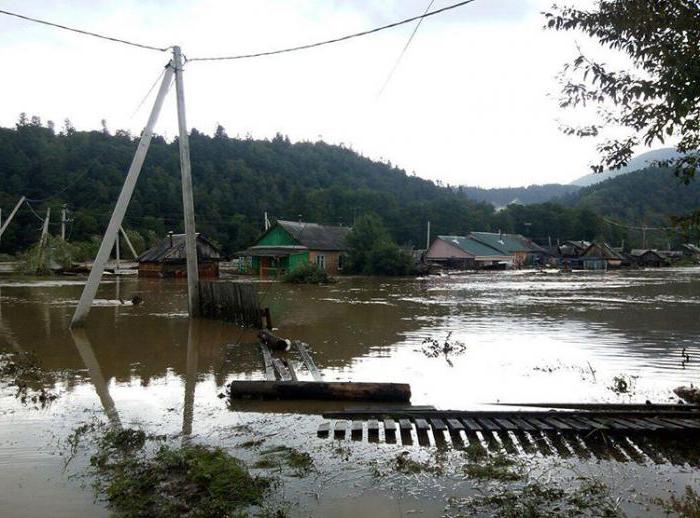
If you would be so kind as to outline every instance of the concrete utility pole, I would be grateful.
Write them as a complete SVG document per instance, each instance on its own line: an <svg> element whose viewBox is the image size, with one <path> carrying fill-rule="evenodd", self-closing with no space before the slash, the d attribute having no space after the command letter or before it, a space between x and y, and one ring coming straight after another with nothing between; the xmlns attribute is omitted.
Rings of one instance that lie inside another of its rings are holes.
<svg viewBox="0 0 700 518"><path fill-rule="evenodd" d="M175 70L175 79L177 103L179 135L179 146L181 166L182 195L183 199L185 237L185 245L187 269L188 293L188 300L189 314L191 318L199 315L199 278L194 211L193 192L191 174L189 143L186 120L183 77L183 66L181 50L179 46L173 46L173 66Z"/></svg>
<svg viewBox="0 0 700 518"><path fill-rule="evenodd" d="M115 250L116 262L114 274L119 273L116 271L120 269L120 238L118 232L115 241Z"/></svg>
<svg viewBox="0 0 700 518"><path fill-rule="evenodd" d="M0 228L2 228L2 210L0 207ZM1 240L1 236L0 238Z"/></svg>
<svg viewBox="0 0 700 518"><path fill-rule="evenodd" d="M4 232L13 218L19 208L26 199L25 196L22 196L9 215L5 221L5 223L0 226L0 239Z"/></svg>
<svg viewBox="0 0 700 518"><path fill-rule="evenodd" d="M134 259L138 259L138 255L135 250L127 234L124 230L120 225L120 231L126 242L132 254Z"/></svg>
<svg viewBox="0 0 700 518"><path fill-rule="evenodd" d="M172 65L167 65L165 73L152 110L136 151L123 186L108 225L99 250L71 322L71 327L83 326L97 291L105 266L110 254L133 192L152 138L153 130L172 79L174 72Z"/></svg>
<svg viewBox="0 0 700 518"><path fill-rule="evenodd" d="M64 242L65 240L66 220L66 207L65 204L62 208L61 215L61 238Z"/></svg>
<svg viewBox="0 0 700 518"><path fill-rule="evenodd" d="M431 227L430 221L428 221L427 224L427 235L426 246L426 250L430 248L431 230L430 225Z"/></svg>

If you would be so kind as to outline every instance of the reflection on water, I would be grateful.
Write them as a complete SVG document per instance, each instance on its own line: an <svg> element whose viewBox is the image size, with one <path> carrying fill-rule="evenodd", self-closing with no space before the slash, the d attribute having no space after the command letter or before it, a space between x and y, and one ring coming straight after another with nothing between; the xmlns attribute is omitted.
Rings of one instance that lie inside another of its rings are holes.
<svg viewBox="0 0 700 518"><path fill-rule="evenodd" d="M697 380L700 369L700 269L667 269L650 271L579 274L489 273L386 281L362 278L343 279L331 286L293 286L270 283L259 284L264 305L270 306L279 335L309 342L316 363L326 379L409 382L412 386L414 403L454 409L472 408L499 401L668 401L673 387ZM186 284L182 281L132 278L107 280L101 287L86 331L69 331L68 325L82 288L82 280L0 278L0 352L36 352L44 368L56 373L62 395L47 411L27 412L5 391L1 393L0 451L13 451L12 458L0 457L0 464L38 463L46 479L46 458L37 459L34 446L58 433L64 436L85 417L85 410L100 410L114 426L150 423L164 433L203 437L218 428L245 421L243 411L294 411L288 404L245 402L232 411L217 396L231 379L265 379L252 331L217 321L189 321L186 317ZM427 358L421 351L425 338L443 340L451 331L453 339L464 343L467 351L452 359L453 368L441 358ZM619 396L610 391L612 377L622 374L634 378L634 394ZM295 423L286 433L312 435L314 424ZM64 512L78 512L93 505L76 499ZM56 499L76 492L74 488L57 489L53 489ZM6 509L17 510L11 504L27 498L20 489ZM145 300L140 306L124 303L138 294ZM306 403L300 412L319 411L318 405ZM692 361L683 365L681 351L684 346ZM40 480L26 474L27 487ZM60 480L58 467L53 475Z"/></svg>

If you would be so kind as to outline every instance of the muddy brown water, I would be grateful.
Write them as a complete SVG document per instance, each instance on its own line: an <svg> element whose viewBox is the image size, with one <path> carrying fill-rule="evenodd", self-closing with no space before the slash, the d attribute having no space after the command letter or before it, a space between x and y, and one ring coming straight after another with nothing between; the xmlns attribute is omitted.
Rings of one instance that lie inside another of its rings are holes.
<svg viewBox="0 0 700 518"><path fill-rule="evenodd" d="M229 407L227 400L217 398L231 379L263 379L262 363L255 348L255 333L226 323L202 320L191 324L186 315L186 283L133 277L105 278L84 333L71 333L67 327L85 281L78 279L1 276L0 281L0 352L34 351L45 369L56 374L59 399L43 409L17 401L12 387L0 384L0 516L109 514L103 502L95 500L88 481L80 476L80 462L65 470L65 439L75 427L96 415L112 421L233 448L252 437L312 450L317 459L318 474L285 483L282 498L294 502L290 514L352 516L363 510L374 516L440 515L450 494L460 494L464 480L376 480L369 472L373 458L389 458L401 448L348 442L350 461L335 453L333 441L317 439L314 432L322 418L314 414L330 405L244 402ZM555 401L674 402L672 388L700 380L700 268L620 272L571 274L523 272L455 275L417 279L342 278L331 286L293 286L270 282L257 283L265 305L270 306L278 334L309 343L316 363L326 380L408 382L412 387L412 403L447 409L482 408L494 403ZM633 480L635 492L660 492L698 483L696 471L687 467L611 466L599 468L610 481ZM449 335L467 347L460 356L429 358L422 352L424 339L443 340ZM617 394L610 389L616 376L624 376L632 386L630 394ZM138 293L145 299L141 306L121 304ZM240 451L240 456L255 459L255 452ZM683 348L691 360L683 362ZM301 369L301 379L311 378Z"/></svg>

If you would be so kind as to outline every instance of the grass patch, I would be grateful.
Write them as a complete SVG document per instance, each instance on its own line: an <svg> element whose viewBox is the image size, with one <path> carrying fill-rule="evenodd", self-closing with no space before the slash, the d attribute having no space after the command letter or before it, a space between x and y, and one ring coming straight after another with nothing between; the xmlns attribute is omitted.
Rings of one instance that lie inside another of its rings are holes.
<svg viewBox="0 0 700 518"><path fill-rule="evenodd" d="M257 468L266 469L277 469L281 470L285 466L291 468L294 476L303 477L307 475L314 470L314 463L312 457L306 452L302 452L296 449L285 446L276 446L264 450L260 459L253 465Z"/></svg>
<svg viewBox="0 0 700 518"><path fill-rule="evenodd" d="M620 517L624 515L610 497L606 486L599 482L591 479L580 479L578 485L563 487L532 482L518 488L508 487L499 487L492 489L489 493L475 497L449 499L449 509L465 515L480 515L504 518L539 517L566 517L579 516Z"/></svg>
<svg viewBox="0 0 700 518"><path fill-rule="evenodd" d="M400 473L409 474L427 473L436 474L442 474L444 470L444 459L441 459L437 453L436 456L436 463L432 464L429 462L423 462L412 459L408 451L403 451L397 455L393 462L393 466L394 470Z"/></svg>
<svg viewBox="0 0 700 518"><path fill-rule="evenodd" d="M252 476L243 462L219 448L190 444L179 447L173 447L162 443L155 448L150 448L149 441L165 439L161 436L151 436L140 430L132 429L110 429L99 436L96 442L98 451L91 457L91 465L96 476L96 489L107 498L110 506L118 515L155 517L176 516L244 516L250 507L263 505L263 499L271 486L271 481L268 477ZM81 428L75 432L76 441L89 430Z"/></svg>
<svg viewBox="0 0 700 518"><path fill-rule="evenodd" d="M55 385L55 376L51 373L44 370L37 356L29 351L23 353L3 355L0 359L0 377L8 379L10 385L17 387L16 397L24 404L38 404L43 408L58 398L58 394L47 387Z"/></svg>
<svg viewBox="0 0 700 518"><path fill-rule="evenodd" d="M506 481L516 481L522 479L524 475L522 471L522 464L513 459L501 454L485 459L481 463L477 462L472 462L465 464L462 468L465 474L471 478Z"/></svg>
<svg viewBox="0 0 700 518"><path fill-rule="evenodd" d="M306 263L296 267L285 275L284 282L296 284L327 284L335 282L327 273L324 269L317 265L312 263Z"/></svg>
<svg viewBox="0 0 700 518"><path fill-rule="evenodd" d="M700 495L690 486L686 486L684 494L680 497L676 497L676 495L672 495L668 501L661 499L656 499L654 502L664 508L665 511L670 514L674 513L683 518L700 518Z"/></svg>

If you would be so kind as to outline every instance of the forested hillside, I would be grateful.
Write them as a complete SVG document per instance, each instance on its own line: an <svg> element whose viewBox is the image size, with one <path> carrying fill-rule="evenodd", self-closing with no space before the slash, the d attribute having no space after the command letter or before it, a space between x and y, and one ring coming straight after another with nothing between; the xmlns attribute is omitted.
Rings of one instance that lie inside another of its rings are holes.
<svg viewBox="0 0 700 518"><path fill-rule="evenodd" d="M689 187L680 186L670 173L651 171L620 177L561 198L561 203L513 205L497 213L491 204L468 199L459 189L441 187L388 164L370 160L349 149L320 142L292 143L282 135L270 140L230 139L220 127L213 137L192 129L190 142L198 230L209 235L229 254L249 246L262 230L264 211L272 218L301 219L314 222L351 225L358 216L373 212L382 219L393 239L402 245L424 248L426 222L430 220L433 234L464 234L472 230L518 232L545 243L550 239L605 239L615 243L628 237L625 230L606 223L600 214L631 223L668 224L664 215L681 213L700 206L700 193L697 182ZM15 129L0 128L0 204L4 219L22 194L31 200L31 208L22 207L0 241L0 252L16 253L37 242L45 210L51 208L51 232L58 235L60 210L65 203L69 211L68 236L71 242L92 242L90 254L105 228L138 141L124 132L76 131L68 124L59 132L41 125L39 119L22 117ZM170 230L182 232L179 156L177 141L169 143L158 137L154 138L124 223L139 248L153 244Z"/></svg>
<svg viewBox="0 0 700 518"><path fill-rule="evenodd" d="M566 199L567 203L586 206L598 213L634 225L669 226L669 217L675 215L684 215L700 208L700 181L695 180L685 185L678 180L670 169L648 168L643 170L613 178L580 190Z"/></svg>
<svg viewBox="0 0 700 518"><path fill-rule="evenodd" d="M190 142L198 230L207 233L229 253L248 246L262 229L264 211L268 211L271 217L350 225L357 216L372 211L382 218L396 242L424 247L426 222L430 219L434 233L452 233L491 228L492 206L471 201L459 194L385 163L374 162L348 149L319 142L292 144L281 135L270 141L228 138L220 127L213 138L192 129ZM58 233L58 215L63 204L67 204L71 214L68 232L72 241L86 240L103 232L138 142L123 131L113 135L101 131L83 132L73 130L69 125L60 132L42 126L39 120L22 118L15 129L0 129L0 206L6 216L21 194L33 199L32 206L42 216L49 205L52 209L52 233ZM148 244L169 230L182 231L179 161L177 142L169 143L157 136L153 141L126 217L125 227L138 231ZM38 240L41 221L24 207L3 236L0 250L12 253Z"/></svg>
<svg viewBox="0 0 700 518"><path fill-rule="evenodd" d="M512 203L529 204L546 203L571 193L578 191L580 187L576 185L548 184L542 185L532 185L525 187L491 188L485 188L466 186L460 186L458 190L474 201L491 203L496 207L504 207Z"/></svg>

